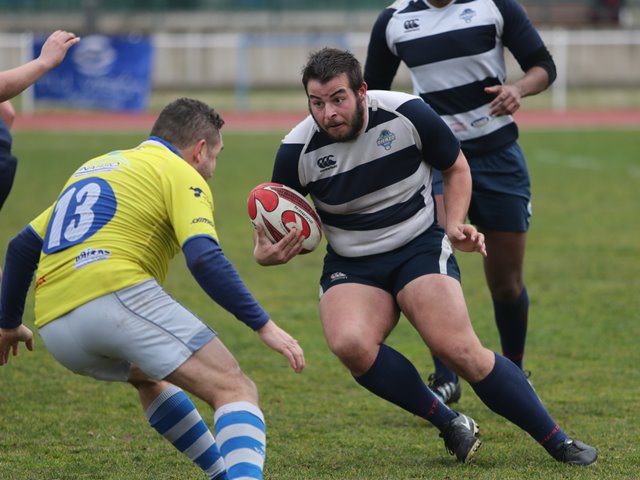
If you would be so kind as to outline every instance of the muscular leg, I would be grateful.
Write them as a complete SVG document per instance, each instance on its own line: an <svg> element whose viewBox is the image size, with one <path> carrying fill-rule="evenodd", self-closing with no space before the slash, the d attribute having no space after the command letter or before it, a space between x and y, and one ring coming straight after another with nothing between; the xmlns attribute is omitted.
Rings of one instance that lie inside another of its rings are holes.
<svg viewBox="0 0 640 480"><path fill-rule="evenodd" d="M500 338L503 355L515 363L522 370L522 365L527 332L529 302L526 289L523 282L523 268L526 240L526 232L502 232L481 230L485 236L486 246L488 255L484 260L484 267L486 279L494 305L494 315Z"/></svg>
<svg viewBox="0 0 640 480"><path fill-rule="evenodd" d="M258 406L258 394L255 385L241 370L235 359L218 338L214 339L199 350L162 382L132 382L138 389L143 406L159 392L164 392L168 385L175 385L197 396L209 404L215 411L216 436L227 470L227 476L229 480L237 478L250 478L261 479L264 461L266 438L263 414ZM166 402L171 404L171 399Z"/></svg>
<svg viewBox="0 0 640 480"><path fill-rule="evenodd" d="M432 351L459 375L468 381L482 401L493 411L506 418L526 431L550 452L554 451L567 437L550 415L519 368L501 356L493 353L481 344L472 327L464 299L461 286L455 279L442 275L433 274L420 277L407 284L398 295L398 302L402 310Z"/></svg>
<svg viewBox="0 0 640 480"><path fill-rule="evenodd" d="M320 303L320 315L328 346L349 370L359 384L380 397L414 414L426 419L441 429L457 414L440 402L428 388L411 362L397 351L382 343L397 323L400 314L392 296L380 289L359 284L344 284L330 288L322 297Z"/></svg>

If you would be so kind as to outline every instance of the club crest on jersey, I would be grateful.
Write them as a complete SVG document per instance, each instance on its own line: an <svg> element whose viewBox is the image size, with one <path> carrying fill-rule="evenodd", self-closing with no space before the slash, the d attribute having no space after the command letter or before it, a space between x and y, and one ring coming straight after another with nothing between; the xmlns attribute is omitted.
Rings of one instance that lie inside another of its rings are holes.
<svg viewBox="0 0 640 480"><path fill-rule="evenodd" d="M470 23L476 15L476 13L473 9L469 8L466 8L460 13L459 17L463 19L466 23Z"/></svg>
<svg viewBox="0 0 640 480"><path fill-rule="evenodd" d="M384 128L381 132L376 142L378 146L382 146L386 150L390 150L393 142L396 140L396 136L390 131Z"/></svg>

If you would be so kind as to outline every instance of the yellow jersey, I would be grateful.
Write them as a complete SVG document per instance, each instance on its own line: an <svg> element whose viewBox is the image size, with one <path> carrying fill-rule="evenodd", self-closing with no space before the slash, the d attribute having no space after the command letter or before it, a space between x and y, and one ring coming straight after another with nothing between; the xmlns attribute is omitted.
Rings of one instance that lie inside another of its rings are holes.
<svg viewBox="0 0 640 480"><path fill-rule="evenodd" d="M170 259L177 254L187 240L196 236L206 236L218 241L214 220L212 193L204 178L180 156L161 142L151 139L130 150L115 151L95 158L82 165L68 180L54 204L32 221L30 226L43 241L35 288L35 325L39 327L93 299L152 278L162 283L166 277Z"/></svg>

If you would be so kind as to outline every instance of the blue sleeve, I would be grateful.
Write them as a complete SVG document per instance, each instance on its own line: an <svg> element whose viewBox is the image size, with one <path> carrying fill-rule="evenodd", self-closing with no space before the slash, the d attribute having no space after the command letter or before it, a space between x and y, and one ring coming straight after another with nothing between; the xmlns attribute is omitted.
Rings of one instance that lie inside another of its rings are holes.
<svg viewBox="0 0 640 480"><path fill-rule="evenodd" d="M421 139L423 160L438 170L446 170L454 164L460 152L460 143L447 125L436 113L429 105L419 98L415 98L401 105L396 111L408 118L413 124L417 131Z"/></svg>
<svg viewBox="0 0 640 480"><path fill-rule="evenodd" d="M389 48L386 41L386 29L390 19L395 11L395 9L387 8L380 13L373 26L370 36L364 70L364 79L370 90L389 90L396 74L400 63L400 58L395 55Z"/></svg>
<svg viewBox="0 0 640 480"><path fill-rule="evenodd" d="M245 285L236 269L226 257L217 243L211 237L195 237L185 242L182 249L185 255L188 268L203 290L217 303L254 330L260 329L270 318L258 303Z"/></svg>
<svg viewBox="0 0 640 480"><path fill-rule="evenodd" d="M535 27L534 27L521 4L515 0L494 0L504 19L504 29L502 37L503 43L509 50L525 72L536 65L545 69L549 76L549 85L555 80L556 70L552 57Z"/></svg>
<svg viewBox="0 0 640 480"><path fill-rule="evenodd" d="M18 327L22 322L27 293L38 265L43 241L30 227L25 227L19 234L10 241L7 250L0 294L0 328L12 329Z"/></svg>
<svg viewBox="0 0 640 480"><path fill-rule="evenodd" d="M306 197L308 190L301 185L298 173L298 164L302 150L305 145L299 144L286 144L282 143L276 155L271 182L280 183L296 190Z"/></svg>

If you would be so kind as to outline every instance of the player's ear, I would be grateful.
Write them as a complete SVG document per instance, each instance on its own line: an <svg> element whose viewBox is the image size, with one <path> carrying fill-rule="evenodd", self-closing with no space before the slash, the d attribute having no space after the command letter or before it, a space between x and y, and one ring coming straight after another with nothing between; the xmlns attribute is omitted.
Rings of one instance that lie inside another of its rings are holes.
<svg viewBox="0 0 640 480"><path fill-rule="evenodd" d="M200 163L206 156L206 152L207 144L205 139L199 139L194 143L192 147L191 152L192 157L196 163Z"/></svg>
<svg viewBox="0 0 640 480"><path fill-rule="evenodd" d="M358 91L360 98L364 98L368 89L368 87L367 83L363 81L362 85L361 86Z"/></svg>

